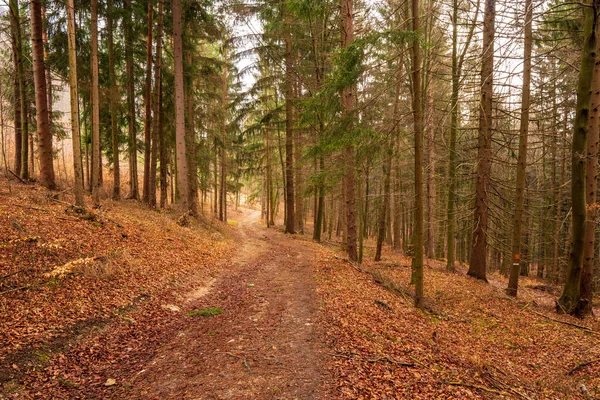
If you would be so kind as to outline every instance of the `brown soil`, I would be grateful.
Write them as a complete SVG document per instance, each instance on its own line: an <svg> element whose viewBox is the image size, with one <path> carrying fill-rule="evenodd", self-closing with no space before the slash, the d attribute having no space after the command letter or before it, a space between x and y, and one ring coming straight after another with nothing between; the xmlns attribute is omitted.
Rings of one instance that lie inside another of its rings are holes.
<svg viewBox="0 0 600 400"><path fill-rule="evenodd" d="M132 382L132 387L124 393L126 398L163 399L316 399L325 397L325 378L322 366L322 336L317 327L318 307L316 303L313 271L316 249L312 243L283 235L275 230L268 230L258 225L258 212L246 210L239 216L240 246L233 257L221 266L221 272L216 278L197 288L187 295L183 311L215 307L222 309L223 313L215 316L190 318L185 328L172 333L170 340L161 347L151 361L142 366Z"/></svg>

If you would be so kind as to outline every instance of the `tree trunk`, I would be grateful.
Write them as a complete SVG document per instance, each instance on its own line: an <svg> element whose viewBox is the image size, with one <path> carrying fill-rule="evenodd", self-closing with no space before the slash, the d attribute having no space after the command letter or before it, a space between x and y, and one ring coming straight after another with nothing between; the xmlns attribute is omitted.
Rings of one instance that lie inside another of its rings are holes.
<svg viewBox="0 0 600 400"><path fill-rule="evenodd" d="M133 68L133 42L132 22L133 16L131 8L131 0L124 0L125 17L123 22L125 33L125 53L126 63L127 91L127 109L128 131L128 145L129 167L129 186L130 192L129 197L133 199L139 200L138 173L137 150L136 116L135 111L134 73Z"/></svg>
<svg viewBox="0 0 600 400"><path fill-rule="evenodd" d="M592 276L595 258L594 251L595 235L596 213L597 206L596 201L596 196L598 173L598 151L600 124L599 118L600 112L600 40L596 39L596 46L595 53L596 57L593 71L591 103L591 110L589 118L587 145L586 170L585 177L587 213L586 217L582 272L581 273L580 288L581 306L580 315L583 316L592 314L592 303L593 297ZM596 24L596 37L600 34L600 24Z"/></svg>
<svg viewBox="0 0 600 400"><path fill-rule="evenodd" d="M40 171L40 181L42 185L52 190L56 188L53 163L52 144L52 136L49 128L46 81L44 59L44 52L42 36L43 25L42 23L41 0L31 0L31 33L33 60L34 79L36 98L36 113Z"/></svg>
<svg viewBox="0 0 600 400"><path fill-rule="evenodd" d="M46 83L47 91L47 98L48 120L48 129L51 135L53 135L53 117L52 113L53 107L52 75L50 68L45 68ZM42 36L44 47L44 60L47 64L48 56L48 23L46 15L46 8L42 6L43 29ZM31 165L30 170L30 174L33 175L34 173L34 162L33 151L31 151L30 161Z"/></svg>
<svg viewBox="0 0 600 400"><path fill-rule="evenodd" d="M111 124L111 134L113 157L113 191L112 196L113 200L120 200L121 195L120 188L120 176L119 153L119 138L117 125L118 121L117 108L117 102L120 97L116 81L113 30L113 0L107 0L107 24L108 46L109 70L109 82L110 86L109 91L109 101Z"/></svg>
<svg viewBox="0 0 600 400"><path fill-rule="evenodd" d="M186 96L187 118L186 141L189 185L187 194L190 211L195 215L198 215L198 208L199 204L198 193L198 182L196 156L196 139L192 95L193 91L193 78L189 75L186 86L187 90ZM193 64L192 53L188 51L186 55L187 59L188 68L191 68Z"/></svg>
<svg viewBox="0 0 600 400"><path fill-rule="evenodd" d="M457 162L456 158L457 150L457 137L459 128L459 103L460 81L462 73L462 66L474 33L476 22L472 24L463 48L462 52L459 57L458 50L458 17L459 9L458 0L453 0L453 5L452 24L453 28L452 53L452 83L451 106L451 119L449 147L448 197L447 212L447 264L446 268L451 271L455 271L456 251L456 214L455 210L456 204L456 191L457 187L456 176ZM480 0L478 0L475 9L475 17L473 21L477 21L479 9Z"/></svg>
<svg viewBox="0 0 600 400"><path fill-rule="evenodd" d="M426 92L428 114L427 123L427 177L426 181L427 193L427 206L428 210L427 214L426 247L426 254L428 258L435 259L435 235L437 228L435 221L435 203L436 198L435 175L435 125L433 116L434 112L434 101L432 91L432 86L431 71L428 71L427 94Z"/></svg>
<svg viewBox="0 0 600 400"><path fill-rule="evenodd" d="M83 170L81 160L81 144L79 120L79 101L77 75L77 68L75 28L75 9L74 0L68 0L67 11L68 47L69 57L69 78L70 100L70 115L73 152L74 180L74 190L75 204L78 206L84 206Z"/></svg>
<svg viewBox="0 0 600 400"><path fill-rule="evenodd" d="M572 228L569 258L565 285L561 296L557 304L557 311L567 313L578 316L582 316L582 309L583 303L580 297L580 288L583 263L586 220L586 197L585 184L586 144L588 132L593 71L595 65L597 9L600 1L593 0L594 7L586 9L586 20L584 32L584 43L578 82L576 114L573 126L574 130L572 142L572 174L571 187L572 209Z"/></svg>
<svg viewBox="0 0 600 400"><path fill-rule="evenodd" d="M30 102L28 100L26 84L23 64L24 60L22 45L20 21L20 15L18 6L18 2L15 2L18 18L17 25L19 30L18 35L18 46L17 50L20 61L18 67L17 72L20 83L20 92L19 97L20 101L21 121L21 138L19 159L20 165L20 178L26 181L30 178L29 166L28 161L30 156L29 145L29 125L28 114Z"/></svg>
<svg viewBox="0 0 600 400"><path fill-rule="evenodd" d="M382 247L386 232L386 222L390 207L390 190L393 149L393 138L395 129L390 132L390 133L384 146L385 158L383 168L384 181L383 194L383 199L380 210L378 224L378 232L376 246L376 252L374 260L379 262L381 259Z"/></svg>
<svg viewBox="0 0 600 400"><path fill-rule="evenodd" d="M485 0L485 7L483 38L483 46L481 80L481 106L479 122L478 154L477 158L478 162L474 219L470 265L467 275L486 281L488 218L488 191L491 173L492 100L493 92L494 45L495 27L495 0Z"/></svg>
<svg viewBox="0 0 600 400"><path fill-rule="evenodd" d="M227 106L228 98L227 94L228 90L228 69L227 65L228 61L228 50L225 44L223 44L223 49L224 63L222 77L222 82L221 104L222 110L221 133L221 140L222 140L220 164L221 168L219 200L219 220L223 221L227 221Z"/></svg>
<svg viewBox="0 0 600 400"><path fill-rule="evenodd" d="M343 159L344 165L344 175L343 179L345 208L345 239L348 256L351 261L357 261L357 250L356 241L357 237L356 226L356 209L355 188L356 184L355 171L355 150L353 145L349 143L344 150ZM354 40L354 23L353 0L340 0L341 12L341 46L346 47L350 46ZM347 132L351 132L353 128L354 86L345 86L342 91L342 118L347 119L346 126Z"/></svg>
<svg viewBox="0 0 600 400"><path fill-rule="evenodd" d="M14 132L15 148L14 152L15 156L14 161L14 172L16 176L21 176L22 130L22 96L23 92L22 53L21 33L20 20L20 14L18 0L10 0L9 5L11 32L11 45L14 74L14 87L13 91L14 99Z"/></svg>
<svg viewBox="0 0 600 400"><path fill-rule="evenodd" d="M152 112L153 118L151 121L151 145L149 179L148 203L150 207L155 208L157 204L157 187L156 182L157 176L158 150L160 119L160 111L161 85L162 77L161 73L162 69L162 53L163 31L163 7L164 1L160 0L157 17L156 46L156 52L154 64L154 90L152 102Z"/></svg>
<svg viewBox="0 0 600 400"><path fill-rule="evenodd" d="M100 156L100 144L99 99L99 84L98 61L98 31L97 0L91 0L91 51L90 55L91 69L91 119L92 141L91 173L92 177L92 200L95 206L99 206L100 202L99 196L100 186Z"/></svg>
<svg viewBox="0 0 600 400"><path fill-rule="evenodd" d="M144 160L143 195L143 201L149 204L150 200L151 154L152 104L152 51L153 29L153 2L148 2L147 23L148 27L146 51L146 65L145 88L145 112L144 135Z"/></svg>
<svg viewBox="0 0 600 400"><path fill-rule="evenodd" d="M292 107L293 87L293 67L292 62L291 25L287 13L290 11L286 9L285 12L285 65L285 105L286 121L285 126L286 130L285 147L285 177L286 189L285 196L286 210L285 233L295 234L295 224L294 183L293 134L293 111Z"/></svg>
<svg viewBox="0 0 600 400"><path fill-rule="evenodd" d="M167 146L164 128L164 114L162 94L163 92L163 81L161 78L160 87L161 96L159 98L159 127L158 131L159 139L160 173L160 207L165 209L168 199L167 191L168 185L167 181L168 175L167 171L168 165L169 152Z"/></svg>
<svg viewBox="0 0 600 400"><path fill-rule="evenodd" d="M181 12L182 14L181 0L173 0L172 5L173 27L174 77L175 75L175 128L177 171L177 189L180 194L178 200L183 210L187 211L189 206L187 197L188 189L188 171L186 159L185 124L185 108L183 70L183 53Z"/></svg>
<svg viewBox="0 0 600 400"><path fill-rule="evenodd" d="M423 120L421 100L421 58L419 41L415 40L411 46L412 76L413 91L412 102L415 142L415 156L414 160L415 172L415 209L414 220L413 249L414 253L412 266L413 270L413 280L415 284L415 305L418 309L423 307L423 283L424 277L423 271L424 251L423 247L424 237L423 227L424 223L423 208L424 197L423 178ZM419 0L412 0L412 30L419 33Z"/></svg>
<svg viewBox="0 0 600 400"><path fill-rule="evenodd" d="M521 110L518 159L517 164L517 168L516 187L514 205L515 209L513 223L513 230L511 246L512 254L512 265L510 269L510 274L508 286L506 293L510 296L516 296L518 289L518 283L520 260L522 232L524 205L525 174L526 172L529 118L530 96L531 66L532 42L533 42L532 31L532 23L533 11L532 0L525 0L525 7L524 55L523 71L522 98Z"/></svg>

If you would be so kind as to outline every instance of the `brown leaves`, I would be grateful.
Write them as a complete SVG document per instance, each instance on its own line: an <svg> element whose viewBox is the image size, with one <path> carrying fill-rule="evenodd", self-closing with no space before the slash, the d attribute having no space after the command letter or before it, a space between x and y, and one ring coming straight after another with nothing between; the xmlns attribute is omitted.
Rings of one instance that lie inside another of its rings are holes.
<svg viewBox="0 0 600 400"><path fill-rule="evenodd" d="M170 295L175 288L187 288L190 276L208 272L217 259L227 250L227 243L210 240L208 232L192 223L190 228L182 229L176 223L176 216L145 210L134 202L112 203L104 209L93 213L68 206L66 215L64 203L42 197L35 186L14 187L15 192L0 205L0 292L11 291L0 296L0 377L8 368L10 380L27 382L27 389L21 394L37 398L84 398L94 390L93 385L102 385L108 378L119 379L108 375L111 368L127 361L132 353L141 351L141 342L152 343L151 335L167 323L178 323L178 318L160 309L160 305L174 300ZM106 341L98 332L110 325L112 341ZM129 316L129 312L145 308L143 318ZM139 333L137 324L132 321L152 327ZM79 343L85 338L86 344Z"/></svg>
<svg viewBox="0 0 600 400"><path fill-rule="evenodd" d="M426 312L418 312L413 306L408 284L410 276L409 260L398 257L388 257L387 264L366 262L360 267L364 272L358 272L325 248L320 254L318 282L331 354L330 369L336 378L338 390L334 397L353 399L386 398L577 398L581 395L576 386L583 379L590 393L600 390L600 363L585 363L600 358L600 338L583 330L547 319L528 311L535 308L537 313L552 314L552 302L547 292L522 289L521 298L529 307L507 300L496 283L499 277L493 276L490 285L456 274L447 273L441 263L430 260L425 279L425 294L430 307ZM598 323L585 320L585 325L597 330ZM573 377L566 376L574 368ZM562 320L570 317L556 316ZM586 365L579 370L576 365Z"/></svg>

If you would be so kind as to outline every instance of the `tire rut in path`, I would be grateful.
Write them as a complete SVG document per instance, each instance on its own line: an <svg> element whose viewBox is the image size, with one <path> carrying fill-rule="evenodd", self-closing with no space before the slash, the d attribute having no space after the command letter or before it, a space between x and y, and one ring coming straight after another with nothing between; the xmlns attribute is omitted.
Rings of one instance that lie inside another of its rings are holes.
<svg viewBox="0 0 600 400"><path fill-rule="evenodd" d="M172 340L164 345L157 355L135 378L130 398L231 399L323 399L325 376L322 370L322 337L317 324L317 306L314 295L313 269L316 247L312 243L294 239L272 230L267 230L254 223L259 214L247 210L240 224L242 236L241 246L232 259L222 266L222 273L206 296L190 301L187 308L221 307L225 313L211 318L194 317L185 330L173 333Z"/></svg>

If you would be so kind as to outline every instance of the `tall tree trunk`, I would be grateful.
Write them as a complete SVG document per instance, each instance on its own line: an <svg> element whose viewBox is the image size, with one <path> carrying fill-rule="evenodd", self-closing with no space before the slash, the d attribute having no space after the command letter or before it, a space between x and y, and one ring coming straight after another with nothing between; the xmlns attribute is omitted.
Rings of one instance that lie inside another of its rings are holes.
<svg viewBox="0 0 600 400"><path fill-rule="evenodd" d="M157 17L156 46L156 52L154 64L154 90L152 102L153 114L152 124L149 180L148 203L150 207L155 208L157 204L157 187L156 182L157 176L158 148L160 120L160 108L162 69L162 55L164 0L160 0Z"/></svg>
<svg viewBox="0 0 600 400"><path fill-rule="evenodd" d="M394 164L393 201L393 222L392 226L393 234L393 241L392 246L394 250L399 250L401 246L402 207L401 202L401 172L399 155L400 137L401 132L399 124L400 118L400 96L403 81L402 74L404 63L404 56L398 60L395 76L394 101L392 121L393 125L393 145L392 151Z"/></svg>
<svg viewBox="0 0 600 400"><path fill-rule="evenodd" d="M485 0L485 7L483 38L483 46L481 80L481 106L479 123L478 153L477 158L478 166L475 199L474 226L472 236L471 258L468 275L487 282L486 274L487 258L488 211L488 191L491 174L491 162L492 110L495 26L495 0Z"/></svg>
<svg viewBox="0 0 600 400"><path fill-rule="evenodd" d="M92 190L91 183L91 175L90 144L91 140L90 135L88 128L87 121L83 120L83 135L84 139L85 159L85 177L84 184L85 190L90 194ZM86 115L86 103L85 99L82 99L83 110L83 114Z"/></svg>
<svg viewBox="0 0 600 400"><path fill-rule="evenodd" d="M28 139L29 148L27 157L25 154L22 162L28 163L28 176L31 177L35 176L35 143L37 134L38 133L34 131L27 135ZM34 112L33 108L33 104L27 102L27 113L25 117L29 125L29 121L33 118L31 118Z"/></svg>
<svg viewBox="0 0 600 400"><path fill-rule="evenodd" d="M146 59L145 94L145 112L144 135L144 162L143 201L148 204L150 200L151 155L152 104L152 51L153 29L153 2L148 2L147 22L148 28L147 36Z"/></svg>
<svg viewBox="0 0 600 400"><path fill-rule="evenodd" d="M432 91L433 87L432 78L432 74L429 65L427 73L427 78L428 82L426 83L427 89L426 93L427 103L427 167L427 176L426 180L427 196L427 206L428 210L427 215L426 246L426 254L428 258L435 259L435 235L437 231L435 220L436 187L435 184L435 124L433 116L434 112L434 101Z"/></svg>
<svg viewBox="0 0 600 400"><path fill-rule="evenodd" d="M21 125L21 131L20 174L21 179L25 180L29 180L30 176L29 159L34 154L29 149L29 141L30 137L29 130L29 118L28 120L30 103L28 97L28 93L24 70L23 63L24 57L22 53L22 43L19 39L19 45L21 48L19 53L20 59L20 69L16 72L20 75L19 78L21 83L20 86L20 93Z"/></svg>
<svg viewBox="0 0 600 400"><path fill-rule="evenodd" d="M457 183L456 182L456 171L457 165L456 154L458 127L459 106L458 102L459 98L460 82L460 74L458 68L458 0L453 0L453 12L452 23L453 29L452 52L452 88L450 108L451 108L451 119L449 144L448 189L447 212L447 235L446 240L447 254L446 256L447 260L446 269L450 271L455 271L456 251L456 215L455 208Z"/></svg>
<svg viewBox="0 0 600 400"><path fill-rule="evenodd" d="M286 190L285 195L286 211L285 232L291 234L295 233L295 229L294 178L293 137L293 106L292 102L293 92L293 69L292 54L291 31L290 17L286 14L290 11L285 9L285 54L285 105L286 121L285 125L286 129L285 148L285 176Z"/></svg>
<svg viewBox="0 0 600 400"><path fill-rule="evenodd" d="M424 253L423 243L424 241L424 214L423 205L424 199L423 176L423 123L421 91L421 58L419 41L416 39L411 47L412 75L413 91L412 106L414 122L415 148L415 157L414 161L415 171L415 211L414 218L413 249L414 253L412 266L413 270L413 280L415 284L415 305L418 309L423 307L423 285L424 275L423 271ZM419 0L412 0L412 30L419 33Z"/></svg>
<svg viewBox="0 0 600 400"><path fill-rule="evenodd" d="M178 201L182 209L187 211L189 206L187 197L188 189L188 171L186 159L185 124L185 108L183 70L183 54L182 31L182 13L181 0L173 0L172 5L173 27L174 77L175 75L175 128L176 150L177 174L177 188L179 195Z"/></svg>
<svg viewBox="0 0 600 400"><path fill-rule="evenodd" d="M29 145L29 127L28 112L30 103L27 94L28 94L23 66L24 58L22 51L22 45L20 21L18 24L19 33L18 48L18 55L20 59L19 66L17 73L19 75L18 79L20 80L20 95L19 93L21 116L21 138L19 158L20 166L19 165L21 179L28 180L30 176L28 161L30 156ZM19 9L17 3L17 13ZM20 13L19 16L19 22L20 20Z"/></svg>
<svg viewBox="0 0 600 400"><path fill-rule="evenodd" d="M91 0L91 51L90 56L91 68L91 119L92 141L91 173L92 177L92 201L97 207L100 203L99 193L100 189L100 167L101 159L100 143L99 98L99 83L98 60L98 27L97 4L97 0Z"/></svg>
<svg viewBox="0 0 600 400"><path fill-rule="evenodd" d="M53 114L52 116L53 105L52 74L50 68L45 68L45 72L47 87L47 97L48 119L48 124L50 133L52 136L53 126ZM46 64L48 60L48 49L49 45L48 38L48 23L46 15L46 9L43 5L42 7L43 29L42 36L44 47L44 59ZM31 174L33 174L33 160L32 160Z"/></svg>
<svg viewBox="0 0 600 400"><path fill-rule="evenodd" d="M221 102L222 112L221 137L222 143L220 155L221 155L220 161L221 173L220 177L219 208L219 220L223 221L227 221L227 141L227 106L228 98L227 94L228 90L228 48L224 42L223 49L224 63L222 77L222 85Z"/></svg>
<svg viewBox="0 0 600 400"><path fill-rule="evenodd" d="M32 152L29 149L30 134L29 129L29 116L30 112L29 108L31 103L28 98L28 92L24 74L22 71L20 100L21 104L21 142L20 165L20 178L27 181L30 177L29 159Z"/></svg>
<svg viewBox="0 0 600 400"><path fill-rule="evenodd" d="M218 150L219 148L217 144L217 138L215 137L213 141L213 162L214 180L213 184L214 188L212 203L214 217L218 219L218 200L220 191L219 184L219 175L218 170L219 172L218 159Z"/></svg>
<svg viewBox="0 0 600 400"><path fill-rule="evenodd" d="M356 184L355 171L355 152L354 145L350 144L343 150L344 171L343 184L344 188L345 214L345 239L348 256L351 261L357 261L357 249L356 242L357 238L356 225L356 207L355 188ZM353 0L340 0L341 12L341 44L342 48L350 46L354 40L354 23ZM347 132L352 131L353 127L354 89L354 85L344 87L342 91L342 117L347 120L345 123Z"/></svg>
<svg viewBox="0 0 600 400"><path fill-rule="evenodd" d="M74 183L74 190L75 204L79 206L84 206L83 169L81 159L81 144L79 120L79 101L77 75L77 66L75 29L75 0L68 0L67 11L68 47L69 57L69 78L70 100L70 111L71 131L73 151Z"/></svg>
<svg viewBox="0 0 600 400"><path fill-rule="evenodd" d="M313 237L316 242L321 242L321 236L325 222L324 218L325 204L325 191L323 175L325 171L325 162L324 157L321 153L317 158L315 167L318 168L319 178L316 196L317 196ZM315 92L321 88L322 84L322 75L323 69L321 61L322 57L322 53L320 45L323 41L322 19L319 17L314 25L314 32L312 35L313 61L315 84ZM318 115L318 130L316 139L320 145L323 137L324 125L322 115Z"/></svg>
<svg viewBox="0 0 600 400"><path fill-rule="evenodd" d="M593 293L592 280L592 276L595 258L594 254L596 213L597 206L596 201L596 195L598 175L598 151L600 123L600 40L596 39L595 60L592 82L591 109L589 119L587 145L586 170L585 177L587 213L586 217L582 272L581 271L580 288L581 306L580 315L585 316L593 313L592 308ZM600 35L600 24L596 23L596 36Z"/></svg>
<svg viewBox="0 0 600 400"><path fill-rule="evenodd" d="M189 187L187 193L189 206L190 210L194 215L198 215L199 198L198 197L198 182L196 156L196 152L197 146L196 142L195 125L193 107L193 83L194 81L192 77L188 77L186 84L187 91L186 95L187 117L186 143L187 153ZM191 68L193 64L192 54L189 50L186 55L188 68Z"/></svg>
<svg viewBox="0 0 600 400"><path fill-rule="evenodd" d="M293 148L295 164L294 167L294 192L295 196L294 200L295 206L295 231L303 235L304 231L304 198L302 194L303 170L302 168L301 155L302 129L296 129L294 133L294 141ZM296 90L294 94L294 98L298 98L298 90Z"/></svg>
<svg viewBox="0 0 600 400"><path fill-rule="evenodd" d="M139 200L138 173L137 150L137 139L134 84L133 57L133 40L132 23L133 15L131 7L131 0L124 0L124 7L126 15L124 19L125 43L126 72L127 80L127 109L128 131L128 145L129 167L129 184L130 192L129 197L133 199Z"/></svg>
<svg viewBox="0 0 600 400"><path fill-rule="evenodd" d="M325 190L322 178L319 181L317 205L317 209L316 222L314 227L313 238L316 242L321 242L321 235L323 231L324 222L325 196ZM319 156L319 173L323 174L325 170L325 162L323 156Z"/></svg>
<svg viewBox="0 0 600 400"><path fill-rule="evenodd" d="M118 121L117 108L117 101L120 96L116 81L113 30L113 0L107 0L107 24L108 46L110 95L109 100L111 123L111 134L113 157L113 192L112 196L113 200L120 200L121 196L120 187L119 143L119 138L117 125Z"/></svg>
<svg viewBox="0 0 600 400"><path fill-rule="evenodd" d="M13 93L14 97L14 135L15 145L14 172L16 176L21 176L22 130L23 119L22 115L23 111L22 106L23 101L22 96L24 92L23 86L24 84L23 80L22 51L20 19L20 13L18 0L10 0L9 3L11 34L11 45L14 73L14 89Z"/></svg>
<svg viewBox="0 0 600 400"><path fill-rule="evenodd" d="M158 114L159 122L159 143L160 173L160 207L165 208L167 204L167 189L168 185L167 180L168 176L167 171L169 161L167 143L164 130L164 114L162 94L163 92L163 80L161 79L160 91L161 95L159 99L159 116Z"/></svg>
<svg viewBox="0 0 600 400"><path fill-rule="evenodd" d="M34 79L36 98L36 109L37 131L39 152L40 174L40 183L51 190L56 189L53 161L52 146L52 136L49 128L46 81L44 59L44 52L42 36L43 26L42 21L41 0L31 0L31 33L33 60Z"/></svg>
<svg viewBox="0 0 600 400"><path fill-rule="evenodd" d="M518 289L518 282L520 262L523 217L524 205L525 174L526 172L529 118L530 96L531 66L532 44L533 39L532 34L532 23L533 11L532 0L525 0L524 56L523 71L522 98L520 124L519 146L517 166L516 188L514 205L515 209L513 223L513 229L511 249L512 265L510 269L510 274L508 286L506 293L510 296L516 296Z"/></svg>
<svg viewBox="0 0 600 400"><path fill-rule="evenodd" d="M459 101L460 83L462 72L462 66L473 36L479 11L480 0L477 0L475 7L475 16L472 23L460 55L458 53L458 27L459 23L458 18L459 9L458 0L453 0L453 6L452 23L453 27L452 54L452 83L451 106L451 116L449 158L447 220L447 270L453 271L455 268L454 264L456 260L456 197L457 181L456 177L457 159L457 137L459 129Z"/></svg>
<svg viewBox="0 0 600 400"><path fill-rule="evenodd" d="M560 268L560 243L561 219L562 210L561 209L561 186L562 182L559 179L559 175L558 171L560 162L558 144L559 140L558 119L558 110L556 84L556 79L552 80L553 115L552 148L552 173L553 177L552 181L553 185L553 202L555 205L554 212L555 220L553 232L553 259L551 273L548 274L552 282L557 282L558 273ZM555 62L553 62L553 75L556 76Z"/></svg>
<svg viewBox="0 0 600 400"><path fill-rule="evenodd" d="M582 309L583 303L580 297L581 292L580 288L583 263L586 220L586 198L585 183L586 145L589 123L593 71L596 59L596 29L599 0L593 0L593 7L586 7L586 19L584 33L585 42L582 51L582 56L578 84L576 114L573 126L572 153L571 161L572 169L571 191L572 205L572 228L569 258L565 285L561 296L557 304L557 311L582 316Z"/></svg>
<svg viewBox="0 0 600 400"><path fill-rule="evenodd" d="M386 219L389 213L390 205L390 191L391 175L393 151L393 137L395 134L395 129L391 130L384 146L385 158L383 168L384 181L383 194L383 202L382 200L378 221L378 230L376 248L375 261L380 261L381 259L382 247L386 232Z"/></svg>

